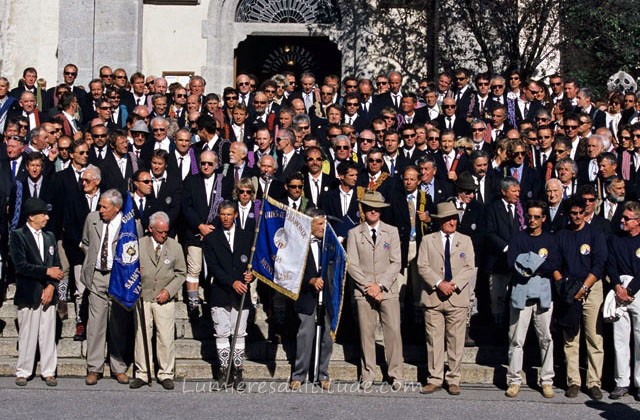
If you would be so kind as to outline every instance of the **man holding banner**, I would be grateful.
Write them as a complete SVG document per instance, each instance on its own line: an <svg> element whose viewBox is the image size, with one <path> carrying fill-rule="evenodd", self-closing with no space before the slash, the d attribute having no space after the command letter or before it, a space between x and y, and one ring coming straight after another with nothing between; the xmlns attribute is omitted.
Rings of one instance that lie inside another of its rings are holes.
<svg viewBox="0 0 640 420"><path fill-rule="evenodd" d="M324 211L313 208L309 208L305 214L313 218L311 229L312 238L307 254L306 265L299 295L294 307L300 320L300 325L298 329L296 340L296 356L289 388L294 391L298 390L306 378L309 371L315 332L316 316L322 316L321 329L318 375L314 380L318 381L323 390L330 390L328 367L332 351L333 342L328 314L318 308L318 294L323 293L324 301L328 301L327 290L324 286L324 281L321 276L322 270L322 257L323 239L326 221Z"/></svg>
<svg viewBox="0 0 640 420"><path fill-rule="evenodd" d="M123 197L117 189L109 189L101 195L97 211L89 214L84 225L81 246L85 254L81 275L81 280L85 285L89 293L89 310L87 328L87 368L86 385L95 385L103 373L105 357L104 351L108 325L110 367L118 382L122 384L129 384L129 379L126 373L127 365L124 359L129 342L132 317L121 305L112 305L110 282L117 254L116 245L122 248L119 242L120 232L123 225ZM125 244L130 252L125 254L130 259L137 259L137 235ZM133 235L140 230L128 213L125 222L133 223ZM133 288L130 299L135 304L137 297ZM139 283L139 270L137 279Z"/></svg>

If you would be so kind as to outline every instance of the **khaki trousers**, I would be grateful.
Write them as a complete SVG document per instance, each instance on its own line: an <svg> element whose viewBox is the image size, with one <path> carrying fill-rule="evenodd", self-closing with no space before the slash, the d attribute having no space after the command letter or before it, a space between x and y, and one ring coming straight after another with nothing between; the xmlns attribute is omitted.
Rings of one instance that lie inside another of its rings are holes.
<svg viewBox="0 0 640 420"><path fill-rule="evenodd" d="M461 367L463 357L467 319L469 308L465 307L454 307L447 301L434 308L427 308L424 313L426 338L428 377L427 383L442 387L444 379L445 351L445 339L448 369L445 382L449 385L460 385Z"/></svg>
<svg viewBox="0 0 640 420"><path fill-rule="evenodd" d="M159 367L158 372L158 380L161 381L165 379L174 379L176 354L174 337L175 335L175 301L169 301L162 305L155 302L144 302L144 308L146 332L146 337L148 345L151 375L155 372L153 355L152 338L154 327L156 332L156 355ZM134 354L136 369L136 377L141 379L146 382L148 380L143 337L139 311L136 307L134 319L136 331L135 340L135 350Z"/></svg>
<svg viewBox="0 0 640 420"><path fill-rule="evenodd" d="M587 353L587 375L586 377L587 389L594 386L601 387L601 381L604 356L602 329L602 319L600 313L603 302L603 288L602 281L597 281L593 286L589 295L583 307L582 322L582 328L585 334ZM580 329L577 334L572 337L567 335L567 332L563 333L564 341L564 349L566 361L567 377L567 384L581 386L582 383L579 369L580 337Z"/></svg>
<svg viewBox="0 0 640 420"><path fill-rule="evenodd" d="M376 363L376 352L375 333L377 320L379 315L383 331L385 358L388 368L388 376L393 379L402 380L403 360L403 353L400 329L400 306L398 296L386 299L379 303L369 299L356 299L357 311L360 333L362 382L373 381L375 377Z"/></svg>

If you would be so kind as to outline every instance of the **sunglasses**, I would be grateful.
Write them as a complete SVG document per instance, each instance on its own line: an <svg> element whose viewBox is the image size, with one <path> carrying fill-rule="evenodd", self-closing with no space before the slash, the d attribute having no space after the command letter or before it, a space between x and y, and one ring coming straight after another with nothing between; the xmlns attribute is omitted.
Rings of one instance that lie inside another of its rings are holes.
<svg viewBox="0 0 640 420"><path fill-rule="evenodd" d="M155 132L162 132L166 131L166 128L153 128L152 131Z"/></svg>
<svg viewBox="0 0 640 420"><path fill-rule="evenodd" d="M500 89L504 88L504 85L493 85L492 84L491 89L496 89L500 88Z"/></svg>
<svg viewBox="0 0 640 420"><path fill-rule="evenodd" d="M298 128L302 130L309 130L310 128L310 126L306 125L298 125Z"/></svg>
<svg viewBox="0 0 640 420"><path fill-rule="evenodd" d="M92 138L106 138L109 136L106 134L91 134Z"/></svg>
<svg viewBox="0 0 640 420"><path fill-rule="evenodd" d="M241 194L253 194L253 191L244 189L240 190L238 190L238 193Z"/></svg>
<svg viewBox="0 0 640 420"><path fill-rule="evenodd" d="M126 79L126 76L124 75L119 75L114 77L117 79Z"/></svg>
<svg viewBox="0 0 640 420"><path fill-rule="evenodd" d="M527 214L526 217L529 219L539 220L543 218L543 215L531 215Z"/></svg>
<svg viewBox="0 0 640 420"><path fill-rule="evenodd" d="M358 103L357 102L354 102L350 103L346 103L346 106L358 106Z"/></svg>
<svg viewBox="0 0 640 420"><path fill-rule="evenodd" d="M266 105L267 103L267 101L255 101L254 99L254 104L261 105Z"/></svg>
<svg viewBox="0 0 640 420"><path fill-rule="evenodd" d="M508 79L511 80L520 80L520 77L518 76L512 76Z"/></svg>
<svg viewBox="0 0 640 420"><path fill-rule="evenodd" d="M89 154L88 153L88 151L77 151L75 152L74 153L74 154L85 155Z"/></svg>
<svg viewBox="0 0 640 420"><path fill-rule="evenodd" d="M427 140L434 141L439 141L439 137L428 137Z"/></svg>
<svg viewBox="0 0 640 420"><path fill-rule="evenodd" d="M562 84L562 82L557 82L553 83L554 82L550 83L552 87L553 86L561 86Z"/></svg>
<svg viewBox="0 0 640 420"><path fill-rule="evenodd" d="M574 130L578 128L580 126L576 125L564 125L563 128L567 130Z"/></svg>
<svg viewBox="0 0 640 420"><path fill-rule="evenodd" d="M402 136L403 140L405 138L414 138L416 135L416 133L412 133L414 134L403 134Z"/></svg>
<svg viewBox="0 0 640 420"><path fill-rule="evenodd" d="M379 81L375 83L378 85L386 85L389 83L386 81Z"/></svg>
<svg viewBox="0 0 640 420"><path fill-rule="evenodd" d="M176 94L175 97L178 98L185 98L188 96L185 94Z"/></svg>
<svg viewBox="0 0 640 420"><path fill-rule="evenodd" d="M119 100L120 98L120 96L118 95L114 96L109 96L109 99L112 100Z"/></svg>
<svg viewBox="0 0 640 420"><path fill-rule="evenodd" d="M375 139L372 139L359 137L358 140L359 141L363 143L374 143L375 141Z"/></svg>
<svg viewBox="0 0 640 420"><path fill-rule="evenodd" d="M135 182L141 182L139 183L147 184L147 185L152 183L153 181L150 179L146 180L138 180Z"/></svg>
<svg viewBox="0 0 640 420"><path fill-rule="evenodd" d="M101 74L100 77L103 78L113 78L113 74ZM72 74L75 75L76 75L76 73L69 73L70 76ZM65 72L65 74L68 74L68 73ZM118 77L116 78L120 78L122 77Z"/></svg>
<svg viewBox="0 0 640 420"><path fill-rule="evenodd" d="M581 215L585 213L584 211L570 211L570 214L573 216Z"/></svg>
<svg viewBox="0 0 640 420"><path fill-rule="evenodd" d="M250 84L250 82L240 82L239 81L238 86L249 86Z"/></svg>
<svg viewBox="0 0 640 420"><path fill-rule="evenodd" d="M481 132L486 130L483 128L472 128L472 132Z"/></svg>
<svg viewBox="0 0 640 420"><path fill-rule="evenodd" d="M103 107L98 107L98 109L103 110L108 110L112 109L108 106L101 106Z"/></svg>
<svg viewBox="0 0 640 420"><path fill-rule="evenodd" d="M443 107L442 105L443 109L452 109L456 108L456 105L443 105Z"/></svg>
<svg viewBox="0 0 640 420"><path fill-rule="evenodd" d="M525 156L526 154L527 153L523 151L519 151L517 152L513 152L513 156Z"/></svg>
<svg viewBox="0 0 640 420"><path fill-rule="evenodd" d="M267 93L275 93L275 89L265 89L264 92Z"/></svg>
<svg viewBox="0 0 640 420"><path fill-rule="evenodd" d="M71 76L76 76L77 74L77 72L69 72L65 71L64 74L64 75Z"/></svg>
<svg viewBox="0 0 640 420"><path fill-rule="evenodd" d="M491 83L487 82L479 82L478 81L477 86L487 86Z"/></svg>
<svg viewBox="0 0 640 420"><path fill-rule="evenodd" d="M214 163L209 161L201 161L201 166L214 166Z"/></svg>
<svg viewBox="0 0 640 420"><path fill-rule="evenodd" d="M568 151L564 149L554 149L555 153L558 154L566 153Z"/></svg>
<svg viewBox="0 0 640 420"><path fill-rule="evenodd" d="M236 100L239 98L236 96L225 96L224 99L228 101L229 100Z"/></svg>
<svg viewBox="0 0 640 420"><path fill-rule="evenodd" d="M383 116L382 118L386 120L393 120L396 118L392 116Z"/></svg>
<svg viewBox="0 0 640 420"><path fill-rule="evenodd" d="M631 218L625 215L624 214L621 218L622 221L627 222L632 220L636 220L639 218Z"/></svg>
<svg viewBox="0 0 640 420"><path fill-rule="evenodd" d="M308 162L319 161L319 162L324 160L320 157L318 157L314 158L310 157L305 160Z"/></svg>
<svg viewBox="0 0 640 420"><path fill-rule="evenodd" d="M344 145L338 145L334 147L336 148L334 149L339 150L350 150L350 146Z"/></svg>
<svg viewBox="0 0 640 420"><path fill-rule="evenodd" d="M301 189L299 190L303 189L303 185L288 185L287 188L290 189Z"/></svg>
<svg viewBox="0 0 640 420"><path fill-rule="evenodd" d="M357 88L357 84L355 85L345 85L345 88L355 89Z"/></svg>
<svg viewBox="0 0 640 420"><path fill-rule="evenodd" d="M382 159L378 159L368 158L368 162L371 163L382 163L383 161Z"/></svg>

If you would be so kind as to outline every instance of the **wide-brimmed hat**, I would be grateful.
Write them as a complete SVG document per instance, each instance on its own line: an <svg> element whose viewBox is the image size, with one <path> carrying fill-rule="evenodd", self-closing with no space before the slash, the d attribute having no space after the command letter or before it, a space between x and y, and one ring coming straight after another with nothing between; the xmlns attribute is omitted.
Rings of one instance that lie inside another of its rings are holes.
<svg viewBox="0 0 640 420"><path fill-rule="evenodd" d="M143 132L149 134L150 132L146 123L142 120L137 120L134 124L130 131L135 132Z"/></svg>
<svg viewBox="0 0 640 420"><path fill-rule="evenodd" d="M377 208L384 208L389 206L389 204L385 202L384 198L380 192L374 191L366 191L363 198L360 201L361 204L368 207Z"/></svg>
<svg viewBox="0 0 640 420"><path fill-rule="evenodd" d="M472 176L469 172L464 172L459 174L457 179L455 183L456 188L463 190L471 190L476 191L477 187Z"/></svg>
<svg viewBox="0 0 640 420"><path fill-rule="evenodd" d="M42 200L38 198L31 197L26 200L23 207L23 210L26 216L29 216L37 214L48 214L49 209L47 203Z"/></svg>
<svg viewBox="0 0 640 420"><path fill-rule="evenodd" d="M459 215L458 211L453 202L442 202L437 205L437 214L430 215L432 218L439 219L444 219L450 217Z"/></svg>

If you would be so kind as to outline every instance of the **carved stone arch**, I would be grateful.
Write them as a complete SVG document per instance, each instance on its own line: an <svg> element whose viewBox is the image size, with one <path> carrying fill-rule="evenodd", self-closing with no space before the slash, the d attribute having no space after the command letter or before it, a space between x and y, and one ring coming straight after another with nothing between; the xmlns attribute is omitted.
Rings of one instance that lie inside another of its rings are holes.
<svg viewBox="0 0 640 420"><path fill-rule="evenodd" d="M336 33L337 27L329 25L320 25L300 23L293 23L279 24L260 22L237 22L236 18L239 5L246 0L224 0L218 1L212 0L209 7L207 19L202 22L202 33L207 42L206 63L201 72L207 83L207 91L221 93L224 87L234 84L235 71L234 60L234 51L242 41L250 35L286 36L328 36L334 42L340 38ZM319 1L317 0L299 0L303 1ZM338 3L331 0L333 4Z"/></svg>

